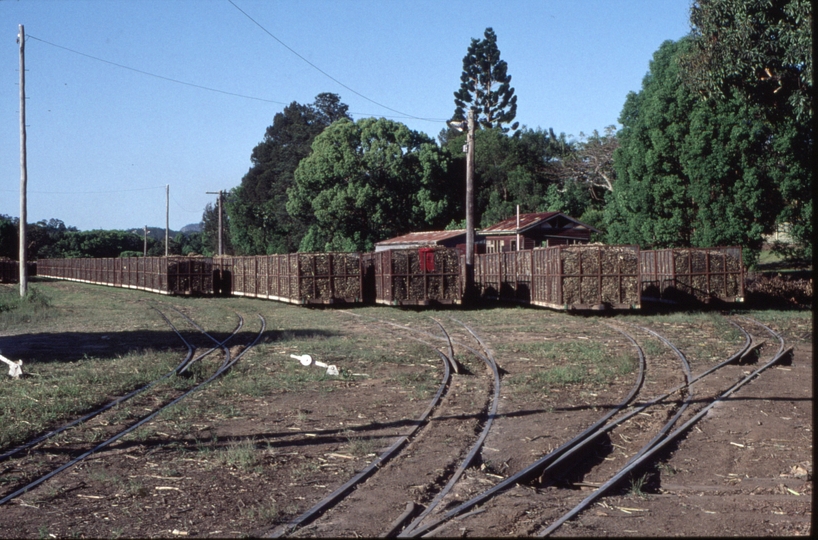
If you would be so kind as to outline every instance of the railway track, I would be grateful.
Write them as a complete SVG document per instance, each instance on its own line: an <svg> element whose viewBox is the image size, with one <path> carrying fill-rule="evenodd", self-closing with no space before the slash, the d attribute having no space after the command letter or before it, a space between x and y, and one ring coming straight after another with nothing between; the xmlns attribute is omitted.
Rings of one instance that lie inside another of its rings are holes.
<svg viewBox="0 0 818 540"><path fill-rule="evenodd" d="M765 370L780 362L786 363L792 354L792 349L785 349L784 339L770 328L756 321L744 318L746 322L757 325L769 332L771 336L779 342L779 347L769 360L712 399L675 430L641 451L605 483L574 507L537 533L539 537L548 536L555 531L563 524L585 510L592 503L632 472L647 463L655 455L664 450L666 446L672 443L681 436L714 407L728 398L742 387L758 376Z"/></svg>
<svg viewBox="0 0 818 540"><path fill-rule="evenodd" d="M242 327L244 322L243 317L239 316L239 321L236 327L225 340L218 342L216 346L198 355L194 359L195 347L181 333L178 329L162 311L152 306L155 311L162 317L187 348L188 352L181 362L173 369L160 377L115 399L100 407L78 418L34 438L12 449L0 454L0 462L4 461L47 440L87 421L131 399L148 390L157 384L176 374L184 373L193 363L209 355L218 347L222 347L236 335ZM186 319L195 325L193 321L182 314Z"/></svg>
<svg viewBox="0 0 818 540"><path fill-rule="evenodd" d="M772 330L753 321L736 317L733 326L749 331L729 342L736 348L716 361L704 361L688 349L687 328L675 332L659 319L646 320L644 328L611 318L610 332L625 337L641 359L639 372L617 382L623 392L611 392L583 407L576 394L557 399L555 408L573 417L584 413L582 430L559 434L531 433L533 440L540 438L542 452L525 465L516 460L504 469L487 461L495 455L508 455L505 430L511 417L545 412L546 405L531 404L530 410L496 407L511 389L500 383L500 375L517 375L514 365L497 344L514 340L496 335L484 339L455 320L445 318L412 323L411 327L384 320L361 325L372 330L377 325L391 328L392 332L437 350L434 374L449 370L447 386L439 385L440 401L421 422L419 403L410 416L368 414L367 401L397 387L383 368L376 372L350 366L365 364L344 351L336 359L349 358L347 377L354 371L368 371L374 378L325 379L313 387L330 413L337 396L347 409L340 415L341 425L323 415L324 409L311 418L296 408L276 408L277 397L269 401L271 410L285 413L264 418L265 428L219 433L208 445L220 451L235 444L233 437L248 437L262 457L267 474L291 474L289 487L297 483L298 463L326 464L327 451L350 454L344 439L365 438L387 446L400 442L391 456L343 457L350 466L337 469L339 484L363 471L358 464L373 465L366 476L347 486L327 506L290 528L291 520L276 529L256 529L255 535L319 536L355 534L410 537L444 535L551 535L562 527L583 527L572 521L590 509L602 510L594 505L623 496L622 486L664 460L688 431L715 406L727 400L745 384L792 353ZM199 328L196 340L172 326L177 335L188 339L186 357L166 377L193 371L197 381L214 362L196 363L221 348L223 360L216 370L233 363L225 333L209 337ZM330 476L317 473L299 484L298 497L287 499L286 479L273 483L280 510L291 517L294 503L303 508L314 503L310 491L321 496L334 488ZM419 349L400 347L410 358L394 363L410 374L426 367L411 354ZM512 525L502 514L513 505L525 508L526 524ZM467 435L453 439L453 445L443 445L431 431L455 431L461 426ZM497 347L509 374L495 365L498 374L490 378L491 346ZM278 402L312 409L310 399L290 396ZM429 450L449 454L443 467L431 464ZM426 480L418 473L406 474L409 465L426 465ZM666 368L661 376L653 376L657 354ZM642 431L646 421L656 425L637 439L631 431ZM326 389L350 389L345 396L322 392ZM463 397L479 403L477 408L466 409ZM400 396L389 400L392 411L401 405ZM604 337L593 330L583 333L595 340ZM778 341L777 353L762 341ZM355 401L348 400L359 389L366 390ZM279 367L265 363L264 368L275 373ZM602 418L586 421L592 414L591 407ZM753 370L737 382L738 372ZM491 523L506 523L506 528L492 528ZM384 494L392 493L388 510ZM281 523L281 519L269 518L268 523ZM619 399L633 385L631 395ZM681 357L689 356L687 370ZM183 316L176 311L167 320ZM294 465L281 467L287 458ZM239 319L234 335L244 323ZM529 493L532 500L520 504ZM412 435L398 441L411 429ZM515 328L516 320L504 327ZM556 449L550 442L559 439ZM387 418L379 424L374 418Z"/></svg>
<svg viewBox="0 0 818 540"><path fill-rule="evenodd" d="M444 365L444 376L439 389L426 411L416 422L411 432L402 436L366 468L300 516L272 531L269 536L280 536L295 533L297 528L319 517L323 513L327 514L321 521L356 523L366 522L371 509L356 503L356 497L364 501L375 499L382 500L393 498L396 505L402 506L408 498L393 486L399 479L415 476L407 470L435 467L444 478L448 476L451 484L473 460L491 426L499 397L499 372L496 364L491 356L472 349L486 365L488 372L492 373L494 398L486 410L475 409L462 413L462 400L453 399L451 387L463 389L462 379L451 383L452 371L456 374L469 371L454 359L454 350L459 344L440 321L434 321L443 335L402 326L382 320L368 319L393 331L397 329L408 337L429 347L440 357ZM477 439L458 467L456 462L459 451L440 452L430 461L425 459L419 462L412 457L418 446L422 447L427 438L440 439L440 430L450 430L456 424L455 430L466 431L456 438L464 441L474 437L473 433L477 432ZM408 510L390 525L389 529L399 528L414 512L414 504L410 504ZM310 536L321 533L325 525L317 521L314 525L296 533ZM364 533L388 535L392 532L381 527ZM443 344L444 352L428 341L435 340ZM405 445L405 451L395 459L395 453ZM346 493L351 494L341 502L339 497ZM433 485L443 482L436 480Z"/></svg>
<svg viewBox="0 0 818 540"><path fill-rule="evenodd" d="M452 338L449 331L442 337L432 332L407 327L388 321L369 319L374 322L427 338L415 337L429 346L428 340L439 341L442 347L448 347L450 360L455 347L461 350L461 356L467 352L480 358L493 373L494 386L492 402L483 413L486 419L476 438L457 466L452 464L447 468L452 472L442 477L438 476L431 486L427 486L421 502L409 501L405 510L384 529L384 523L378 523L376 529L362 530L361 523L372 520L366 509L357 513L353 519L346 516L350 509L344 507L345 517L338 516L342 506L353 506L347 501L332 500L332 504L338 504L339 510L327 518L325 526L317 525L298 532L297 536L316 536L327 534L363 533L369 535L393 536L399 532L401 536L418 536L429 530L430 526L420 526L427 517L434 513L468 468L473 465L491 427L491 421L497 414L497 407L500 395L500 373L488 347L474 331L457 321L468 332L471 339L477 342L481 351L464 344L462 338ZM636 348L640 358L637 380L634 387L625 400L584 432L589 434L631 401L643 382L644 374L644 357L637 345ZM373 480L360 490L365 492L359 497L363 502L378 497L376 488L372 487ZM387 474L381 473L377 477L384 486L381 490L400 491L395 485L394 478L390 481ZM296 532L291 523L274 529L270 536L280 536ZM339 528L340 523L357 523L355 531ZM327 511L325 506L318 510L314 507L307 514L314 519L318 511ZM552 458L571 446L567 444L552 454ZM411 444L424 445L424 440L421 436ZM347 493L353 489L349 482L344 488ZM526 469L522 474L532 475L532 469ZM635 341L626 334L622 333L636 345ZM574 441L582 440L582 436L577 436ZM397 471L401 470L399 464L394 466ZM519 481L522 476L518 475L514 479ZM396 514L403 505L397 506ZM392 476L403 476L398 472ZM502 487L493 494L501 492ZM440 321L435 322L442 328Z"/></svg>
<svg viewBox="0 0 818 540"><path fill-rule="evenodd" d="M590 426L540 459L531 464L497 484L464 502L442 515L438 515L422 524L417 522L414 528L405 530L400 536L407 537L417 537L422 536L440 527L453 518L460 516L520 483L528 483L543 475L548 465L556 461L562 456L568 456L571 449L578 449L597 438L601 426L631 402L644 383L645 369L645 358L641 349L629 334L622 332L624 336L632 342L636 349L639 365L637 375L632 388L625 398Z"/></svg>
<svg viewBox="0 0 818 540"><path fill-rule="evenodd" d="M739 363L751 362L758 349L758 343L752 347L749 333L744 331L744 345L726 359L694 376L657 397L635 403L628 412L602 426L613 414L595 424L596 430L592 427L535 463L439 517L403 534L411 537L451 534L450 522L457 520L462 529L471 522L472 530L481 530L479 524L492 523L492 511L488 501L518 485L535 485L538 492L564 478L583 460L577 458L586 446L593 445L602 435L613 431L655 405L666 401L680 391L699 381L708 381L708 377L725 367ZM784 350L783 340L781 345L771 360L736 383L728 383L726 391L723 381L717 381L714 386L697 393L695 400L691 393L681 400L677 399L679 406L673 414L665 413L670 419L650 440L631 455L623 454L624 465L610 475L610 479L603 482L581 482L582 485L599 487L577 506L553 519L540 519L552 523L548 526L517 533L547 535L581 512L597 499L645 466L689 429L714 406L771 366L787 359L792 350ZM544 516L553 513L554 507L563 508L574 495L554 501L552 497L541 498L536 513ZM615 449L629 439L624 436L619 441L611 437L611 445ZM594 474L596 466L583 472L585 477ZM770 328L764 327L765 331L772 332ZM721 384L719 391L713 389ZM484 507L475 510L480 504Z"/></svg>
<svg viewBox="0 0 818 540"><path fill-rule="evenodd" d="M417 517L404 529L404 533L413 531L429 514L435 511L454 486L460 479L467 468L473 464L485 441L497 412L500 396L500 377L499 368L493 354L480 337L468 326L454 318L453 320L463 326L473 337L477 341L485 354L480 358L484 360L488 369L492 372L494 384L492 401L487 417L480 434L471 449L443 488ZM384 534L384 536L391 536L396 532L398 523Z"/></svg>
<svg viewBox="0 0 818 540"><path fill-rule="evenodd" d="M46 440L112 408L116 405L141 393L172 375L182 371L192 363L220 347L224 351L225 357L221 364L212 375L205 380L196 384L173 399L124 429L119 431L102 442L72 458L72 459L48 472L28 481L12 492L0 498L0 505L7 503L84 460L93 454L105 448L154 419L158 415L181 401L225 373L245 354L254 347L266 330L266 320L259 314L260 330L254 340L245 346L239 355L231 358L230 352L224 344L236 334L243 324L242 317L236 328L226 340L219 341L201 328L200 331L218 345L193 359L194 347L181 334L165 315L159 312L187 346L188 352L182 362L173 370L154 381L84 416L33 440L5 454L4 457L10 457L26 449L30 449ZM192 319L179 312L189 322L198 327Z"/></svg>
<svg viewBox="0 0 818 540"><path fill-rule="evenodd" d="M376 528L362 531L361 524L372 520L371 509L360 510L353 519L348 517L349 507L354 505L346 499L342 502L333 495L341 495L341 491L351 493L353 486L349 482L333 494L332 506L338 504L338 510L333 509L324 520L325 524L317 523L311 527L296 532L296 527L307 523L305 517L316 519L318 513L328 511L324 501L297 519L297 525L292 521L275 529L269 536L281 536L294 533L298 536L318 536L325 534L363 533L369 535L393 536L399 532L401 536L414 536L422 534L428 527L419 528L425 518L434 512L461 478L463 474L474 462L483 445L497 411L500 394L500 373L488 347L474 331L457 321L468 333L469 339L476 341L479 350L463 343L464 338L454 338L444 329L443 337L435 333L408 327L391 322L369 318L368 320L415 335L416 339L430 346L429 340L441 342L439 346L449 348L449 363L456 347L462 355L467 353L481 359L493 374L494 387L491 402L482 413L486 419L467 452L463 450L465 457L447 467L450 472L435 478L431 485L427 485L420 502L411 501L406 505L406 509L385 528L383 523L377 523ZM359 497L363 501L378 499L377 490L372 485L379 481L383 486L384 491L402 491L394 485L401 482L388 479L389 473L380 472L378 477L359 489L363 492ZM637 345L637 350L640 357L638 377L633 389L623 402L585 432L591 432L628 403L642 384L644 375L644 358ZM358 525L355 530L343 529L341 523L351 523ZM411 444L421 446L425 443L422 435ZM398 459L390 466L401 472ZM394 505L396 515L404 505ZM439 321L435 321L439 328L443 327ZM399 472L393 476L405 476ZM404 500L412 498L408 493ZM343 511L345 517L338 517ZM564 444L563 449L570 447ZM438 350L437 354L445 354Z"/></svg>
<svg viewBox="0 0 818 540"><path fill-rule="evenodd" d="M415 421L406 434L400 436L383 452L372 461L362 470L297 517L271 531L268 537L280 537L290 533L314 520L344 497L352 490L368 478L397 454L399 450L405 446L410 439L427 420L432 412L437 406L449 383L451 372L451 367L450 359L438 351L444 367L444 373L438 390L426 409Z"/></svg>

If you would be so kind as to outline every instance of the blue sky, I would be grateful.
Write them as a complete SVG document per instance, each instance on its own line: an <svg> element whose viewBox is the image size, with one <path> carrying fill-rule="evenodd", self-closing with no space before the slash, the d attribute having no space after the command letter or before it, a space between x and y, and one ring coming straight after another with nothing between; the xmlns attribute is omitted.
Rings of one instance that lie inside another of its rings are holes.
<svg viewBox="0 0 818 540"><path fill-rule="evenodd" d="M165 226L165 185L170 185L170 228L200 221L205 204L216 200L205 192L236 187L249 168L251 152L278 111L291 102L311 103L320 92L338 93L355 119L372 116L392 118L435 137L454 112L453 92L458 89L463 57L472 38L482 38L485 29L492 26L518 98L517 120L531 128L549 128L575 136L616 123L628 91L638 91L652 55L666 39L676 40L688 33L690 0L469 0L268 0L120 0L0 0L0 214L19 216L20 153L18 24L24 24L26 36L26 93L29 223L54 217L82 230ZM332 77L327 77L282 45L280 41Z"/></svg>

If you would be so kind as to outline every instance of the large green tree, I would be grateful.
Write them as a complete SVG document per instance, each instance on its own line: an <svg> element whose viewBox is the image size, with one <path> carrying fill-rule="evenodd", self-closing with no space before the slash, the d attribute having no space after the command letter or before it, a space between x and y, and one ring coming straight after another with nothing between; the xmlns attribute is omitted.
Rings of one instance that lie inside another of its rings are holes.
<svg viewBox="0 0 818 540"><path fill-rule="evenodd" d="M492 28L487 28L484 33L484 40L472 39L466 55L463 59L463 69L461 75L461 86L454 95L456 108L452 120L460 121L465 120L469 109L475 110L476 121L481 127L489 129L499 127L505 132L518 129L519 123L514 121L517 107L517 97L510 85L511 79L506 62L500 58L500 51L497 45L497 37Z"/></svg>
<svg viewBox="0 0 818 540"><path fill-rule="evenodd" d="M629 94L621 115L620 147L615 153L617 180L605 211L608 239L611 243L636 243L644 247L707 246L733 244L744 245L746 262L753 264L762 243L762 235L771 231L781 205L780 194L777 188L776 159L770 149L781 142L772 138L772 131L759 106L739 96L706 102L680 82L682 77L679 59L690 49L690 39L684 39L679 42L665 42L655 54L640 92Z"/></svg>
<svg viewBox="0 0 818 540"><path fill-rule="evenodd" d="M238 254L286 253L296 250L307 228L312 222L309 215L296 220L286 211L287 191L293 184L293 175L300 161L310 153L311 145L316 136L334 121L349 117L347 113L348 106L342 103L336 94L322 93L317 96L313 104L302 105L294 102L275 115L272 125L267 128L264 138L253 150L251 158L252 165L239 186L232 191L225 206L229 217L231 242Z"/></svg>
<svg viewBox="0 0 818 540"><path fill-rule="evenodd" d="M545 211L548 203L547 194L550 186L558 181L561 161L573 151L573 147L566 139L564 134L556 135L552 129L546 130L521 128L516 137L510 137L497 127L490 129L477 130L475 137L475 221L485 227L514 215L519 204L522 212ZM465 197L465 159L461 150L467 136L461 135L446 142L446 146L453 155L458 157L452 170L452 183L458 186L456 198L459 212L457 222L462 218L462 202Z"/></svg>
<svg viewBox="0 0 818 540"><path fill-rule="evenodd" d="M446 184L446 173L450 159L427 135L411 130L403 124L384 119L366 118L355 122L344 120L336 121L314 140L311 154L302 161L295 172L295 184L288 191L287 209L294 218L303 221L314 220L300 244L300 251L345 251L372 250L375 242L408 232L430 228L442 228L448 221L450 200Z"/></svg>
<svg viewBox="0 0 818 540"><path fill-rule="evenodd" d="M791 225L793 237L801 244L796 254L811 258L812 238L812 173L813 168L812 95L812 4L807 0L696 0L691 7L692 44L689 50L681 57L683 79L691 89L713 102L740 101L752 104L756 116L764 119L770 140L765 149L769 156L767 173L774 178L777 186L776 199L780 198L776 223Z"/></svg>
<svg viewBox="0 0 818 540"><path fill-rule="evenodd" d="M201 254L208 256L213 256L218 255L219 237L219 229L218 204L207 203L202 217L201 250ZM222 250L224 255L233 255L236 251L232 241L234 235L228 233L232 229L231 224L232 218L226 211L222 216ZM226 197L225 203L225 207L228 208L234 195L232 193Z"/></svg>
<svg viewBox="0 0 818 540"><path fill-rule="evenodd" d="M0 258L18 259L19 255L19 245L18 218L14 218L8 215L0 214Z"/></svg>
<svg viewBox="0 0 818 540"><path fill-rule="evenodd" d="M143 237L130 231L116 230L102 230L82 231L72 230L66 232L40 256L52 258L82 258L86 257L97 258L118 257L124 254L142 254L144 243ZM149 246L155 247L153 253L149 251L148 255L159 256L164 255L164 242L160 243L149 237Z"/></svg>
<svg viewBox="0 0 818 540"><path fill-rule="evenodd" d="M674 60L680 45L667 41L655 53L639 93L629 92L618 122L624 125L619 134L620 148L614 153L618 182L612 198L606 208L606 222L609 242L614 243L634 243L646 247L666 247L691 245L693 208L689 204L688 194L689 180L685 175L676 149L681 147L689 130L686 122L687 114L696 105L696 97L679 83L679 66Z"/></svg>
<svg viewBox="0 0 818 540"><path fill-rule="evenodd" d="M750 101L763 106L769 115L795 116L808 121L812 116L812 13L810 0L695 0L691 8L692 46L682 60L685 69L684 76L687 84L705 96L724 96L738 91L747 95Z"/></svg>
<svg viewBox="0 0 818 540"><path fill-rule="evenodd" d="M572 141L568 148L567 152L563 152L553 168L553 181L549 184L546 196L546 209L550 211L560 211L577 218L583 222L598 228L604 228L603 212L607 197L614 189L616 178L613 156L619 144L615 126L607 126L601 135L596 129L589 135L580 132L578 140Z"/></svg>

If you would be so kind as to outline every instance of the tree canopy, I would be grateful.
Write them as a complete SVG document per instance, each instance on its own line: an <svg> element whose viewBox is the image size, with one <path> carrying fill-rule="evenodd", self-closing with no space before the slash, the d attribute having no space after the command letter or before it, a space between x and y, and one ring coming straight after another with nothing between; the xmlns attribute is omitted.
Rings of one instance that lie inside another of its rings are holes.
<svg viewBox="0 0 818 540"><path fill-rule="evenodd" d="M296 220L313 220L300 244L300 251L372 251L375 242L423 228L442 228L448 222L450 201L446 184L446 172L450 161L447 153L443 151L426 135L411 130L403 124L384 119L367 118L354 122L343 119L335 122L314 139L311 155L302 160L295 173L295 183L288 191L287 209Z"/></svg>
<svg viewBox="0 0 818 540"><path fill-rule="evenodd" d="M782 203L772 146L777 144L759 106L739 96L706 102L685 85L681 84L680 61L691 45L689 38L677 42L665 42L655 54L640 92L629 94L620 117L623 128L619 133L620 147L614 154L618 180L605 211L609 242L615 243L635 243L647 247L708 246L738 244L746 247L745 258L750 265L755 261L762 244L762 235L771 233Z"/></svg>
<svg viewBox="0 0 818 540"><path fill-rule="evenodd" d="M497 37L492 28L487 28L484 33L484 39L480 40L473 38L463 59L460 89L454 94L456 108L452 119L461 121L466 119L467 109L475 110L475 121L482 127L488 129L499 127L504 133L518 128L519 122L512 123L516 117L517 97L510 85L511 77L508 73L507 63L500 58L500 51L497 45ZM510 128L503 126L511 123Z"/></svg>
<svg viewBox="0 0 818 540"><path fill-rule="evenodd" d="M209 256L218 255L219 239L219 231L218 204L207 203L202 216L202 230L199 241L201 251L199 253ZM232 220L228 212L222 214L222 249L224 255L235 254L235 250L232 240L233 235L230 233ZM229 206L231 199L235 196L232 192L225 197L225 207Z"/></svg>
<svg viewBox="0 0 818 540"><path fill-rule="evenodd" d="M811 3L807 0L696 0L691 7L692 47L682 59L687 84L705 96L728 96L737 91L745 94L751 102L765 106L767 111L785 115L793 115L802 120L810 120L812 116L812 22Z"/></svg>
<svg viewBox="0 0 818 540"><path fill-rule="evenodd" d="M473 109L478 127L475 138L475 215L483 227L512 216L518 204L524 212L559 210L607 231L607 242L636 243L646 247L744 245L746 262L753 263L765 236L786 223L801 247L800 255L811 256L812 218L812 94L811 5L805 0L694 0L691 9L691 34L677 42L665 42L655 54L639 91L628 94L620 114L621 131L612 126L572 141L549 130L520 128L516 120L517 98L493 28L486 28L482 39L472 39L464 59L453 119L462 122ZM293 102L277 115L252 155L252 167L227 199L227 220L237 254L370 249L378 240L416 230L458 225L462 220L465 192L464 134L444 128L439 144L399 123L373 118L353 122L336 94L320 94L310 106ZM214 243L213 208L207 208L204 246Z"/></svg>
<svg viewBox="0 0 818 540"><path fill-rule="evenodd" d="M790 251L789 255L812 258L812 172L813 168L812 93L812 4L806 0L696 0L691 9L692 42L690 48L681 58L685 83L694 91L716 103L743 101L753 106L754 120L763 119L769 140L764 149L768 156L766 173L774 179L777 189L768 195L778 202L776 224L790 226L792 235L799 247Z"/></svg>
<svg viewBox="0 0 818 540"><path fill-rule="evenodd" d="M267 128L264 138L252 151L251 159L252 165L239 186L232 190L225 204L232 244L238 254L254 254L283 253L295 251L312 220L310 216L305 215L296 220L286 211L287 191L294 183L294 173L300 161L310 153L313 139L337 119L348 118L347 107L336 94L322 93L317 96L313 104L304 105L293 102L274 116L273 124Z"/></svg>

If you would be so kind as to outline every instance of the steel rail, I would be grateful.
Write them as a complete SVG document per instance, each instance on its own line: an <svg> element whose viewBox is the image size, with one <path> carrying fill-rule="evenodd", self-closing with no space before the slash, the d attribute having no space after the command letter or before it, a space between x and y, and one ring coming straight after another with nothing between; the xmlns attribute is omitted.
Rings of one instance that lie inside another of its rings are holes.
<svg viewBox="0 0 818 540"><path fill-rule="evenodd" d="M738 351L721 363L692 378L689 383L682 384L668 392L639 406L607 425L602 425L622 409L627 403L621 404L593 425L569 441L520 472L460 505L435 522L428 525L421 530L416 531L416 536L423 534L452 518L519 483L527 481L537 475L546 476L556 469L570 457L601 436L627 420L648 408L666 399L675 393L720 368L733 362L744 354L750 346L751 338L746 331L728 319L727 321L735 326L745 335L745 343ZM627 337L638 350L643 367L644 365L644 355L641 348L632 337L621 329L606 323L611 328L618 331ZM627 401L634 397L639 387L635 387Z"/></svg>
<svg viewBox="0 0 818 540"><path fill-rule="evenodd" d="M188 316L176 307L171 304L171 308L178 313L193 326L210 339L217 345L204 354L208 354L217 348L221 348L225 353L225 359L223 362L224 365L230 362L230 352L224 344L226 342L221 342L206 331ZM185 372L189 365L185 365L179 372L179 374ZM191 363L199 359L198 358L190 362ZM243 326L243 318L241 323Z"/></svg>
<svg viewBox="0 0 818 540"><path fill-rule="evenodd" d="M546 478L539 487L543 488L553 484L556 480L554 472L559 470L562 465L570 458L595 441L604 434L612 430L637 413L642 411L648 407L643 406L633 411L588 435L585 439L579 442L560 456L544 469L540 474L540 478ZM681 413L677 413L660 431L660 434L666 433L678 419ZM676 349L675 351L679 357L683 359L683 365L688 367L686 359L682 353ZM692 383L689 374L689 368L686 372L687 387ZM658 440L656 436L647 446L649 447ZM670 349L675 349L673 345L669 343ZM651 402L650 406L657 402Z"/></svg>
<svg viewBox="0 0 818 540"><path fill-rule="evenodd" d="M476 454L479 450L487 435L496 414L496 410L499 404L499 392L500 378L499 369L493 356L488 348L479 336L465 324L452 318L456 322L462 325L477 341L485 353L483 354L468 345L451 339L448 333L440 322L433 319L443 331L445 338L427 332L406 326L372 317L368 317L350 312L342 311L343 313L359 317L364 317L380 323L390 325L407 332L423 335L439 340L445 340L449 345L452 363L457 373L457 365L454 359L454 352L452 344L456 344L485 362L494 374L495 388L492 408L488 415L489 420L485 424L481 434L469 453L450 479L442 492L437 495L428 508L403 531L400 536L406 536L409 529L415 526L432 511L449 491L472 462ZM419 338L409 335L410 338L434 348L434 346ZM391 527L389 533L393 532L399 527Z"/></svg>
<svg viewBox="0 0 818 540"><path fill-rule="evenodd" d="M686 389L688 390L686 398L676 413L649 442L645 445L633 456L629 459L628 463L632 462L647 451L665 437L667 433L675 424L685 411L690 405L694 394L693 389L692 376L689 363L685 355L676 346L663 336L652 330L647 328L634 325L637 328L649 333L659 339L674 352L681 361L684 369L687 384Z"/></svg>
<svg viewBox="0 0 818 540"><path fill-rule="evenodd" d="M421 330L399 324L389 321L378 319L374 317L354 313L347 311L341 310L336 312L361 318L366 318L379 323L389 325L408 332L423 335L439 341L446 341L448 338L443 337ZM461 342L452 340L452 343L461 347L486 362L485 356L475 349ZM427 342L421 341L422 342L428 344Z"/></svg>
<svg viewBox="0 0 818 540"><path fill-rule="evenodd" d="M722 362L692 378L687 382L678 386L662 395L652 399L634 409L588 436L585 440L581 442L558 459L543 471L542 475L546 475L553 471L569 457L602 435L612 430L619 425L652 406L663 401L680 390L687 387L720 368L732 363L743 355L750 346L751 338L749 334L742 328L728 320L730 323L735 325L745 336L745 344L735 353Z"/></svg>
<svg viewBox="0 0 818 540"><path fill-rule="evenodd" d="M194 358L184 365L181 369L177 368L177 375L180 375L186 372L192 364L200 360L209 355L218 348L224 348L226 343L234 337L244 325L244 318L239 314L239 323L236 328L226 339Z"/></svg>
<svg viewBox="0 0 818 540"><path fill-rule="evenodd" d="M567 460L567 459L598 438L638 414L650 407L665 400L679 390L690 385L719 368L727 365L733 362L743 354L749 346L751 339L748 333L736 325L745 335L745 343L740 350L732 355L726 360L714 367L694 377L684 384L678 386L672 390L639 406L607 425L601 428L573 447L543 470L542 476L548 476ZM636 459L640 454L638 453L630 459ZM662 431L667 433L667 428Z"/></svg>
<svg viewBox="0 0 818 540"><path fill-rule="evenodd" d="M438 319L432 318L436 324L440 327L443 332L447 342L449 352L448 356L452 364L452 368L456 374L459 374L459 367L455 359L453 344L450 336Z"/></svg>
<svg viewBox="0 0 818 540"><path fill-rule="evenodd" d="M299 516L277 527L263 537L268 538L279 538L312 521L326 510L334 505L359 483L374 473L377 468L381 466L394 456L426 422L430 414L438 404L450 382L451 376L450 361L446 355L441 352L435 347L428 344L441 358L444 368L444 374L437 392L424 412L413 422L414 424L409 433L401 436L387 449L361 471Z"/></svg>
<svg viewBox="0 0 818 540"><path fill-rule="evenodd" d="M639 364L639 371L637 375L635 384L627 396L593 424L571 439L527 467L467 501L461 504L436 520L422 527L416 527L411 533L411 537L419 537L438 527L447 521L486 501L491 498L504 492L519 483L526 482L539 475L540 470L591 435L595 434L596 430L630 403L636 395L644 382L645 367L645 356L640 346L631 336L622 330L606 323L606 325L624 335L636 348Z"/></svg>
<svg viewBox="0 0 818 540"><path fill-rule="evenodd" d="M770 328L762 323L756 320L749 317L743 316L738 316L741 318L751 323L762 327L763 328L779 341L779 350L777 355L781 355L784 350L785 342L782 336L774 331Z"/></svg>
<svg viewBox="0 0 818 540"><path fill-rule="evenodd" d="M46 440L88 420L124 402L149 389L156 384L176 373L184 371L190 363L194 362L212 352L215 348L191 360L195 349L181 334L169 319L159 310L152 306L150 307L158 312L188 348L188 353L179 365L164 375L133 391L112 401L107 404L55 429L41 435L19 446L0 455L0 463L24 450L29 449ZM243 323L243 319L240 316L240 323L231 335L225 342L237 333Z"/></svg>
<svg viewBox="0 0 818 540"><path fill-rule="evenodd" d="M416 528L430 513L434 511L443 499L460 479L465 470L471 465L475 457L482 447L496 417L500 396L500 375L496 361L487 346L471 328L460 321L453 319L464 327L478 342L486 354L484 360L488 368L492 371L494 379L494 393L491 406L482 430L471 449L444 487L434 498L426 508L397 536L406 537L411 535L412 530Z"/></svg>
<svg viewBox="0 0 818 540"><path fill-rule="evenodd" d="M649 459L656 453L689 429L718 403L726 399L735 392L756 377L762 372L792 354L792 347L784 351L785 343L783 338L768 327L755 320L743 317L747 320L764 328L780 341L780 346L778 351L770 361L749 374L725 391L664 439L639 457L628 464L613 477L601 486L579 504L546 528L542 529L536 536L541 537L548 536L565 522L577 515L637 467Z"/></svg>
<svg viewBox="0 0 818 540"><path fill-rule="evenodd" d="M69 468L116 441L150 421L163 411L171 407L189 395L197 391L217 378L227 371L245 354L256 344L266 330L266 321L262 316L258 315L261 322L261 330L254 340L238 355L229 362L225 362L212 376L188 390L170 402L110 438L59 467L0 499L0 506L23 494Z"/></svg>
<svg viewBox="0 0 818 540"><path fill-rule="evenodd" d="M177 374L181 375L187 372L191 365L212 353L214 351L218 348L224 349L226 343L236 335L243 326L244 322L243 316L239 315L239 323L236 328L225 340L218 342L215 346L201 354L184 365L181 369L177 368Z"/></svg>

